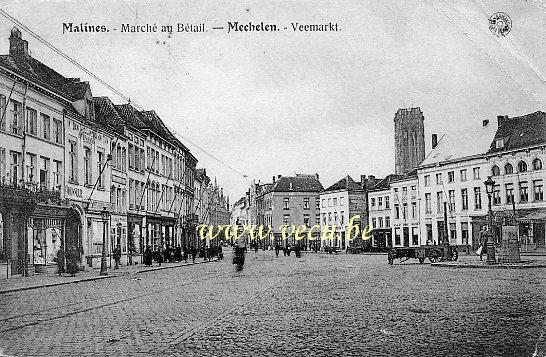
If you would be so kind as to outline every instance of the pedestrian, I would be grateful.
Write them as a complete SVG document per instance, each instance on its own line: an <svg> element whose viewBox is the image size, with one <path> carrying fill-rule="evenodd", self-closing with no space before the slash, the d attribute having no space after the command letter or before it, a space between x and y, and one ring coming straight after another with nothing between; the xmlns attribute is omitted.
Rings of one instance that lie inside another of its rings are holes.
<svg viewBox="0 0 546 357"><path fill-rule="evenodd" d="M485 226L483 226L481 232L480 230L479 237L480 247L478 248L479 252L480 260L483 260L482 256L484 255L482 254L487 254L487 247L488 233Z"/></svg>
<svg viewBox="0 0 546 357"><path fill-rule="evenodd" d="M237 243L234 248L233 264L235 265L236 272L240 272L243 270L245 259L246 245L242 240L238 240Z"/></svg>
<svg viewBox="0 0 546 357"><path fill-rule="evenodd" d="M259 245L257 242L255 242L254 247L255 253L258 253Z"/></svg>
<svg viewBox="0 0 546 357"><path fill-rule="evenodd" d="M182 249L180 245L180 243L176 248L175 255L175 259L177 262L181 262L182 260Z"/></svg>
<svg viewBox="0 0 546 357"><path fill-rule="evenodd" d="M118 270L121 265L121 261L120 263L121 257L121 249L119 243L114 250L113 252L113 256L115 261L115 265L114 269Z"/></svg>
<svg viewBox="0 0 546 357"><path fill-rule="evenodd" d="M192 245L190 248L193 263L195 264L196 257L197 255L197 251L196 247Z"/></svg>
<svg viewBox="0 0 546 357"><path fill-rule="evenodd" d="M286 248L286 252L287 256L290 256L291 252L291 248L290 244L287 244Z"/></svg>
<svg viewBox="0 0 546 357"><path fill-rule="evenodd" d="M170 262L170 247L168 244L162 251L163 258L163 262L167 263Z"/></svg>
<svg viewBox="0 0 546 357"><path fill-rule="evenodd" d="M218 261L222 260L223 258L223 249L222 245L219 245L218 248Z"/></svg>
<svg viewBox="0 0 546 357"><path fill-rule="evenodd" d="M275 252L277 258L279 255L280 246L279 245L277 241L275 244Z"/></svg>
<svg viewBox="0 0 546 357"><path fill-rule="evenodd" d="M67 267L67 272L73 277L75 276L77 269L77 263L79 259L79 255L77 249L74 245L71 245L66 253Z"/></svg>
<svg viewBox="0 0 546 357"><path fill-rule="evenodd" d="M152 266L153 262L153 253L149 245L148 245L145 250L144 255L144 264L149 267Z"/></svg>
<svg viewBox="0 0 546 357"><path fill-rule="evenodd" d="M164 260L163 251L162 247L158 246L156 253L156 259L158 263L159 267L160 265L161 267Z"/></svg>
<svg viewBox="0 0 546 357"><path fill-rule="evenodd" d="M187 263L189 254L189 248L186 246L184 246L183 253L183 258L185 262L186 263Z"/></svg>
<svg viewBox="0 0 546 357"><path fill-rule="evenodd" d="M213 247L211 246L210 245L207 249L208 262L209 261L211 261L213 256Z"/></svg>
<svg viewBox="0 0 546 357"><path fill-rule="evenodd" d="M296 244L294 248L296 258L300 258L301 256L301 246L298 244Z"/></svg>
<svg viewBox="0 0 546 357"><path fill-rule="evenodd" d="M65 254L63 246L62 248L61 246L57 252L56 259L57 260L58 272L59 276L62 276L62 272L63 274L65 271Z"/></svg>

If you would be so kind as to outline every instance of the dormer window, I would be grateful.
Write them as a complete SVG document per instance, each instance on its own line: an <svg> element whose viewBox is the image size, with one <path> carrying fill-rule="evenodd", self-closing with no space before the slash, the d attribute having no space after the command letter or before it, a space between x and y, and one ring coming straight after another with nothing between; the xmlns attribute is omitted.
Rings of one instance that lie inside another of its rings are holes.
<svg viewBox="0 0 546 357"><path fill-rule="evenodd" d="M496 139L495 144L495 148L500 149L504 147L504 139L502 138L498 138L500 139Z"/></svg>

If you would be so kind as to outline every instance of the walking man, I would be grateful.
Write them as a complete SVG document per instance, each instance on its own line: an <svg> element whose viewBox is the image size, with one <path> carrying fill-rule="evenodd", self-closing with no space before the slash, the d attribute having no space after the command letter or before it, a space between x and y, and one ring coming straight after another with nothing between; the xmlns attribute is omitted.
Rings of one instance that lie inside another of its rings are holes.
<svg viewBox="0 0 546 357"><path fill-rule="evenodd" d="M114 269L119 269L119 267L121 264L120 259L121 261L121 249L119 243L114 250L113 252L113 256L115 261L115 265Z"/></svg>

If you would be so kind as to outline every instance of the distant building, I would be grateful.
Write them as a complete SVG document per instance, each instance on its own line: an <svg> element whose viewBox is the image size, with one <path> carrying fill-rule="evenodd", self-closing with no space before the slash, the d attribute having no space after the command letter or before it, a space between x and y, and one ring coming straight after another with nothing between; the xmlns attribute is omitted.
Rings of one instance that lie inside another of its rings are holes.
<svg viewBox="0 0 546 357"><path fill-rule="evenodd" d="M396 112L394 120L395 126L395 175L402 175L409 172L419 165L425 156L424 127L424 117L421 109L417 107L418 108L400 109Z"/></svg>

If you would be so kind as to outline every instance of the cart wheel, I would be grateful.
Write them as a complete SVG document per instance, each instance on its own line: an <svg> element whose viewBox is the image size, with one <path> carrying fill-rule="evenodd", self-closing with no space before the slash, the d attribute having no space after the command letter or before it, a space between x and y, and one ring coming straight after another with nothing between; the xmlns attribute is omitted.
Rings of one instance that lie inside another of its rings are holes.
<svg viewBox="0 0 546 357"><path fill-rule="evenodd" d="M388 253L388 261L389 265L393 265L394 260L395 256L395 252L392 250L391 249Z"/></svg>
<svg viewBox="0 0 546 357"><path fill-rule="evenodd" d="M425 258L418 258L420 264L423 264L425 260Z"/></svg>
<svg viewBox="0 0 546 357"><path fill-rule="evenodd" d="M451 260L453 261L457 261L458 259L458 252L455 248L452 252L451 256Z"/></svg>
<svg viewBox="0 0 546 357"><path fill-rule="evenodd" d="M441 250L436 248L433 249L428 252L428 257L431 263L435 263L440 262L443 260L443 254Z"/></svg>

